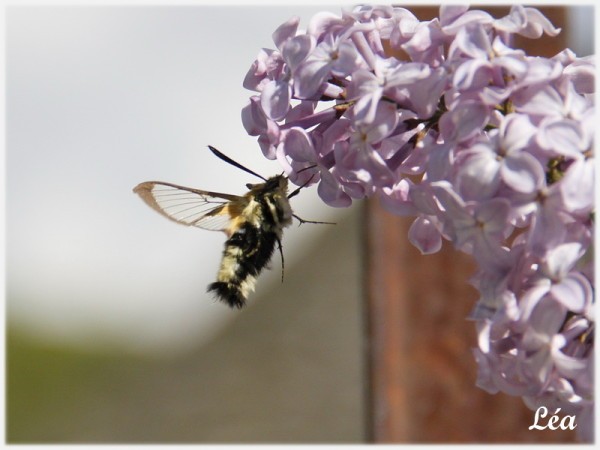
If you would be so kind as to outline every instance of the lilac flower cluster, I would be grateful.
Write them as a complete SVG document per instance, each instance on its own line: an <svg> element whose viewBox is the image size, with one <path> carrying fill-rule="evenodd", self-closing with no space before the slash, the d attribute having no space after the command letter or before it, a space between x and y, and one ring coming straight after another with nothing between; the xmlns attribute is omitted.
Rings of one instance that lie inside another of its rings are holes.
<svg viewBox="0 0 600 450"><path fill-rule="evenodd" d="M441 6L439 18L421 22L407 9L388 6L361 6L339 16L325 12L313 16L306 31L299 31L297 17L283 24L272 34L277 50L262 49L246 76L243 86L256 92L241 114L246 131L257 138L265 157L278 160L291 180L298 185L318 183L318 194L329 206L348 207L353 200L376 195L391 213L415 216L408 239L425 254L439 251L443 237L474 258L479 268L472 281L481 296L472 313L478 330L478 347L473 351L479 367L478 385L489 392L502 392L523 397L529 407L561 408L563 413L577 416L578 430L584 440L592 441L594 316L593 311L593 256L594 162L593 155L595 66L591 58L579 58L568 49L551 58L533 57L509 45L513 34L534 38L560 32L536 9L513 6L507 16L495 20L488 13L459 6Z"/></svg>

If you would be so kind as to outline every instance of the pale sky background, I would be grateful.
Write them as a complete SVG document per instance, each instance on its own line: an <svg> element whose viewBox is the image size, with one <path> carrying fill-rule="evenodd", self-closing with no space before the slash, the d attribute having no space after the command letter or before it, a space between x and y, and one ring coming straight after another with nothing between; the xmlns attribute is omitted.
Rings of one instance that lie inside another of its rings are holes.
<svg viewBox="0 0 600 450"><path fill-rule="evenodd" d="M281 171L277 163L264 159L253 137L248 137L240 121L240 111L252 93L242 88L242 80L261 47L274 48L270 34L293 14L301 17L301 28L316 11L340 12L340 6L285 6L87 6L9 7L6 11L6 269L7 317L45 338L83 342L101 340L121 344L132 349L175 348L208 336L238 313L214 302L204 289L215 278L225 238L224 234L179 226L159 216L131 192L138 182L157 179L209 190L242 194L246 183L258 180L214 157L205 147L208 143L265 177ZM297 214L308 219L342 221L341 211L324 206L312 187L291 201ZM283 240L287 271L300 260L302 244L319 233L319 225L288 228ZM587 31L575 47L580 55L592 53L592 14L577 15L585 23L573 29ZM261 275L253 300L280 280L280 258L275 254L271 270Z"/></svg>

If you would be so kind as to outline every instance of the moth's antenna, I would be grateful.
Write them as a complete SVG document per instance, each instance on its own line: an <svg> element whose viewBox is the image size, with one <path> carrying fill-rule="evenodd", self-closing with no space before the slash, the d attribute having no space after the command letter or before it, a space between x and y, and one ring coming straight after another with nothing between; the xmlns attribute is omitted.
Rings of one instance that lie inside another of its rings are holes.
<svg viewBox="0 0 600 450"><path fill-rule="evenodd" d="M228 157L212 146L208 145L208 147L211 151L216 156L222 160L240 169L257 177L263 179L261 180L267 181L267 179L262 176L243 166L239 163L235 161Z"/></svg>

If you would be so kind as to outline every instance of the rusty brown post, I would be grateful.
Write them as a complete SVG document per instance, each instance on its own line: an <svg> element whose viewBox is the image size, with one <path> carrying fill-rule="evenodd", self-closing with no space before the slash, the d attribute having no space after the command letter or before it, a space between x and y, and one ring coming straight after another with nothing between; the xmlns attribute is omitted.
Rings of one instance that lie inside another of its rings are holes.
<svg viewBox="0 0 600 450"><path fill-rule="evenodd" d="M423 256L408 242L407 235L411 220L394 216L386 212L377 201L371 200L367 205L365 216L365 281L367 326L368 420L369 442L381 443L492 443L575 442L574 431L531 431L527 429L533 422L533 412L525 407L521 399L502 394L490 395L475 386L477 369L471 350L476 345L474 324L465 319L477 299L476 291L467 283L475 269L468 257L456 252L447 245L436 255ZM526 41L528 54L552 56L565 47L564 37ZM541 8L556 26L564 27L565 8ZM429 18L438 14L438 8L410 8L419 18ZM499 8L493 8L493 14L499 18Z"/></svg>

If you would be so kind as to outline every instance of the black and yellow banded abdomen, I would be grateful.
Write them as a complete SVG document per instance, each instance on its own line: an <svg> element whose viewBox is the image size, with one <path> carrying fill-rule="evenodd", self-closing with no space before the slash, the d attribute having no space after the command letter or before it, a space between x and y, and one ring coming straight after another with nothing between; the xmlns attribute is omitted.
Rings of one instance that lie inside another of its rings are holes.
<svg viewBox="0 0 600 450"><path fill-rule="evenodd" d="M211 283L208 287L208 292L214 292L218 299L226 303L231 307L242 308L248 296L254 289L256 278L270 260L279 237L277 233L256 227L248 221L226 241L222 259L216 282Z"/></svg>

